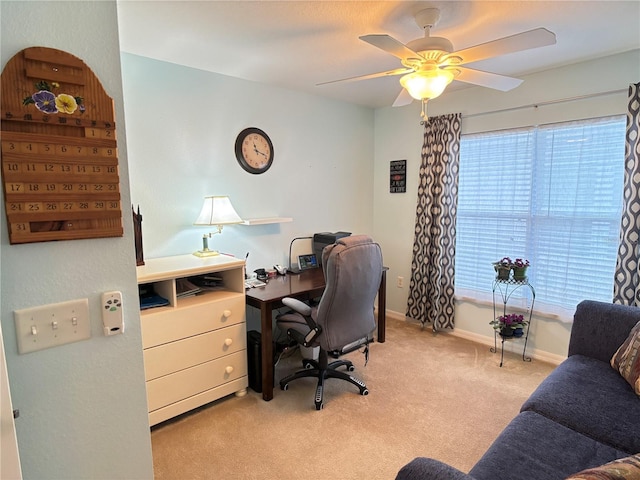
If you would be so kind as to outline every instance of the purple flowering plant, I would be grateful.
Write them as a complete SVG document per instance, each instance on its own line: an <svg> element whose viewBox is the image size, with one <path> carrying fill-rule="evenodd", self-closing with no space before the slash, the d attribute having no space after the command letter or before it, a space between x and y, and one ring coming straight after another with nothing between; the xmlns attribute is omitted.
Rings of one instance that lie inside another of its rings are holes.
<svg viewBox="0 0 640 480"><path fill-rule="evenodd" d="M497 262L494 262L494 266L509 268L511 267L513 263L511 259L508 257L503 257L502 259Z"/></svg>
<svg viewBox="0 0 640 480"><path fill-rule="evenodd" d="M521 268L528 267L530 264L528 260L526 259L517 258L513 264L513 266L517 268Z"/></svg>
<svg viewBox="0 0 640 480"><path fill-rule="evenodd" d="M514 330L517 328L524 328L528 323L521 314L506 314L498 317L490 322L495 330L500 330L503 328L510 328Z"/></svg>

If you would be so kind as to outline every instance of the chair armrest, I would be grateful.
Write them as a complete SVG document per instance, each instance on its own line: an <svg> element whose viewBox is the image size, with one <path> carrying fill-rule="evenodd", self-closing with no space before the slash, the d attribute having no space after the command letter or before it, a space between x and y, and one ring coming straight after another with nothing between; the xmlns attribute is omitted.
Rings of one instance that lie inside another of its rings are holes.
<svg viewBox="0 0 640 480"><path fill-rule="evenodd" d="M311 307L303 302L294 298L286 297L282 299L282 303L286 306L303 315L304 316L310 316L312 311Z"/></svg>
<svg viewBox="0 0 640 480"><path fill-rule="evenodd" d="M630 331L636 323L640 321L640 308L587 300L582 302L577 306L571 332L568 352L568 356L579 354L604 361L609 362L612 356L629 335Z"/></svg>
<svg viewBox="0 0 640 480"><path fill-rule="evenodd" d="M403 467L396 476L396 480L472 480L475 478L457 469L437 460L424 457L418 457Z"/></svg>
<svg viewBox="0 0 640 480"><path fill-rule="evenodd" d="M301 301L290 297L286 297L281 300L284 305L294 310L295 313L289 313L277 316L277 320L281 320L281 324L286 324L289 317L294 318L302 316L308 327L308 331L301 331L298 327L287 328L287 334L300 344L306 347L311 347L322 331L313 318L313 308Z"/></svg>

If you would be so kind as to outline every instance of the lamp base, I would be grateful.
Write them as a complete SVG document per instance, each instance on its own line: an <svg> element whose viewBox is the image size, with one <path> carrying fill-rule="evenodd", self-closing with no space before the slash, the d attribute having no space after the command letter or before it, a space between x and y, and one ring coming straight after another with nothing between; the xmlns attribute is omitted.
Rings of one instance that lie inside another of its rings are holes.
<svg viewBox="0 0 640 480"><path fill-rule="evenodd" d="M194 256L201 257L201 258L206 257L216 256L220 254L218 251L212 250L207 250L209 249L205 250L202 250L194 252L193 253Z"/></svg>
<svg viewBox="0 0 640 480"><path fill-rule="evenodd" d="M219 252L214 250L210 250L208 246L208 238L209 238L211 234L205 234L202 239L202 243L203 247L202 250L197 251L192 254L198 257L208 257L215 256L219 255Z"/></svg>

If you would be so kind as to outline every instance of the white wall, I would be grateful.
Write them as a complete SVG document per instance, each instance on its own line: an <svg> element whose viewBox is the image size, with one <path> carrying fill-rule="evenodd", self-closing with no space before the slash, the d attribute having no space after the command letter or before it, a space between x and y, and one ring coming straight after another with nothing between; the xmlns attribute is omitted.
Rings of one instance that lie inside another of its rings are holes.
<svg viewBox="0 0 640 480"><path fill-rule="evenodd" d="M294 222L276 225L254 226L230 225L209 241L210 247L244 258L249 251L248 270L288 263L289 244L294 237L312 235L316 232L343 230L371 234L373 226L373 110L186 67L122 53L123 78L133 204L141 208L145 258L190 253L202 247L201 236L213 229L193 226L205 195L229 195L241 218L292 217ZM265 131L273 142L275 155L272 167L265 174L253 175L243 170L235 160L234 145L238 133L246 127L257 127ZM301 242L296 242L295 247L308 248Z"/></svg>
<svg viewBox="0 0 640 480"><path fill-rule="evenodd" d="M496 92L482 87L474 87L446 92L428 105L429 116L459 112L463 113L462 128L464 133L485 131L626 113L627 104L627 89L629 84L640 81L640 51L637 50L593 61L571 65L524 77L524 83L510 92ZM388 275L387 303L389 310L405 314L411 268L411 253L423 128L420 124L420 105L415 102L407 107L397 108L388 107L376 110L375 123L374 233L385 253L385 264L390 267ZM529 341L532 351L539 350L542 357L566 356L570 326L555 319L535 316ZM459 301L456 307L456 332L476 340L493 343L493 331L488 324L492 317L492 311L489 306ZM407 158L407 194L390 194L388 189L389 175L389 161ZM486 115L468 116L487 112L620 89L626 92L577 101ZM405 288L396 288L397 276L405 277Z"/></svg>
<svg viewBox="0 0 640 480"><path fill-rule="evenodd" d="M66 241L19 245L9 245L5 219L1 223L0 263L0 312L13 406L21 411L16 426L24 479L149 479L153 477L150 437L148 425L135 270L135 258L131 216L127 214L130 201L116 9L116 1L78 2L16 2L3 0L0 4L1 26L1 63L3 67L14 54L27 47L42 46L63 50L83 59L98 77L115 103L125 235L121 238ZM79 298L89 298L91 339L23 355L17 353L13 310ZM101 325L100 296L103 291L122 290L126 329L123 335L104 337Z"/></svg>

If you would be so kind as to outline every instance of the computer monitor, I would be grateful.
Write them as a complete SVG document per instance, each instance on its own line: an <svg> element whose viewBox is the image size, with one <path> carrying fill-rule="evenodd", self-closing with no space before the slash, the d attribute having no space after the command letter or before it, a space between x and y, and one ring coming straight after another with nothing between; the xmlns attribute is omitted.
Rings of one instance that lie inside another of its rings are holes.
<svg viewBox="0 0 640 480"><path fill-rule="evenodd" d="M317 258L315 254L307 254L298 256L298 262L300 271L318 267L318 263Z"/></svg>
<svg viewBox="0 0 640 480"><path fill-rule="evenodd" d="M316 255L314 254L306 254L298 256L298 263L297 267L292 265L288 272L294 274L298 274L303 271L315 268L319 266Z"/></svg>

